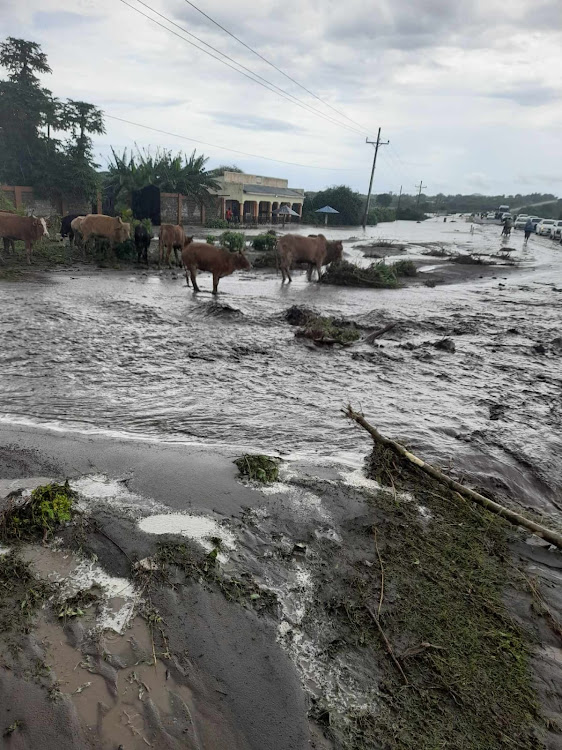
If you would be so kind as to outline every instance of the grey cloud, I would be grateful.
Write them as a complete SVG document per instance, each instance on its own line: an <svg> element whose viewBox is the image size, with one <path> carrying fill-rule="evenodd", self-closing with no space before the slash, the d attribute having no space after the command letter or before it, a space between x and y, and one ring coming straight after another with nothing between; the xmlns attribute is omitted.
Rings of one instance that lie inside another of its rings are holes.
<svg viewBox="0 0 562 750"><path fill-rule="evenodd" d="M217 123L241 129L250 130L280 132L306 132L305 129L282 120L251 115L240 115L229 113L215 112L210 114Z"/></svg>
<svg viewBox="0 0 562 750"><path fill-rule="evenodd" d="M547 104L560 98L560 92L554 88L542 85L538 83L534 84L525 83L520 86L514 87L507 90L500 90L489 93L488 96L495 98L506 99L514 101L522 106L533 107Z"/></svg>

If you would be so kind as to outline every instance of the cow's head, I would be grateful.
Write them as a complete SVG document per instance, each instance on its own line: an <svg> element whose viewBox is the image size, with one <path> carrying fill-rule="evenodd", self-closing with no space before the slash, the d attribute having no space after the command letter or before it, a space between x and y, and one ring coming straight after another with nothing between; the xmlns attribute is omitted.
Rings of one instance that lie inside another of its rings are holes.
<svg viewBox="0 0 562 750"><path fill-rule="evenodd" d="M33 224L33 233L36 239L38 240L46 236L48 237L48 231L45 219L41 217L36 217L32 215L31 217Z"/></svg>
<svg viewBox="0 0 562 750"><path fill-rule="evenodd" d="M326 260L328 263L333 262L338 262L342 260L343 256L343 245L341 240L335 241L327 241L327 249Z"/></svg>
<svg viewBox="0 0 562 750"><path fill-rule="evenodd" d="M243 251L239 251L233 254L234 268L238 270L247 270L252 268L251 264L249 260Z"/></svg>
<svg viewBox="0 0 562 750"><path fill-rule="evenodd" d="M193 242L193 236L186 236L185 238L183 247L185 248Z"/></svg>
<svg viewBox="0 0 562 750"><path fill-rule="evenodd" d="M121 218L117 216L118 222L115 233L115 241L119 243L124 242L130 238L130 223L123 222Z"/></svg>

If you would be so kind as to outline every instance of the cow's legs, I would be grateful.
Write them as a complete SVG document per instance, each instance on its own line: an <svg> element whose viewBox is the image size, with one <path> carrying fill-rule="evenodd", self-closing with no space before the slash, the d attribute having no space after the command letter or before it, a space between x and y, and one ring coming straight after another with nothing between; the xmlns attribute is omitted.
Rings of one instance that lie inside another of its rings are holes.
<svg viewBox="0 0 562 750"><path fill-rule="evenodd" d="M290 283L292 282L292 278L289 269L288 265L286 269L286 273L288 280L288 282Z"/></svg>
<svg viewBox="0 0 562 750"><path fill-rule="evenodd" d="M181 268L181 264L179 254L179 248L176 246L174 246L173 251L174 249L174 253L176 265L177 266Z"/></svg>
<svg viewBox="0 0 562 750"><path fill-rule="evenodd" d="M218 294L218 285L220 278L220 274L216 273L213 273L213 294L216 295Z"/></svg>
<svg viewBox="0 0 562 750"><path fill-rule="evenodd" d="M197 285L195 269L194 267L190 267L190 273L191 281L193 286L194 292L198 292L200 291L198 285Z"/></svg>
<svg viewBox="0 0 562 750"><path fill-rule="evenodd" d="M320 282L322 271L322 262L320 261L318 261L316 265L316 266L318 277L317 281Z"/></svg>

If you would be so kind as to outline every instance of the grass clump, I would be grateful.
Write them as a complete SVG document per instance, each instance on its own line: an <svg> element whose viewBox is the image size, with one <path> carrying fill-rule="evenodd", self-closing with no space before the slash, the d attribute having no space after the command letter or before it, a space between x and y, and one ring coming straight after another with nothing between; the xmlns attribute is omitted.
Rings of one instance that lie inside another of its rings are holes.
<svg viewBox="0 0 562 750"><path fill-rule="evenodd" d="M6 538L31 539L41 534L44 538L56 528L72 519L72 507L76 494L66 481L64 485L53 483L35 488L28 499L13 498L11 503L4 512L1 520L0 535Z"/></svg>
<svg viewBox="0 0 562 750"><path fill-rule="evenodd" d="M405 466L395 453L377 444L369 459L369 476L391 489L371 498L377 522L366 530L379 557L370 569L356 564L339 587L345 594L324 601L341 642L375 656L380 670L377 710L348 715L344 724L332 727L347 747L422 750L453 748L457 750L499 750L510 747L531 750L542 747L533 730L539 718L529 661L532 638L507 611L503 597L506 587L516 591L521 581L511 562L509 542L514 532L501 519L460 499L416 469ZM372 617L373 611L405 675L408 685L394 664Z"/></svg>
<svg viewBox="0 0 562 750"><path fill-rule="evenodd" d="M219 240L220 247L226 247L231 252L238 252L243 250L245 246L245 236L242 232L226 231L221 234Z"/></svg>
<svg viewBox="0 0 562 750"><path fill-rule="evenodd" d="M275 459L265 455L259 454L245 454L234 461L239 471L239 475L252 481L256 481L265 484L277 481L279 476L279 459Z"/></svg>
<svg viewBox="0 0 562 750"><path fill-rule="evenodd" d="M383 261L371 264L368 268L365 269L347 261L343 260L338 263L332 263L322 275L320 279L321 283L343 286L378 288L396 288L398 285L398 277L393 269L393 265L388 265Z"/></svg>
<svg viewBox="0 0 562 750"><path fill-rule="evenodd" d="M298 337L302 337L310 339L319 344L334 344L349 345L356 341L360 338L360 333L352 323L348 323L344 321L337 321L332 318L319 315L313 315L307 319L304 325L295 335Z"/></svg>
<svg viewBox="0 0 562 750"><path fill-rule="evenodd" d="M215 545L212 551L206 554L194 548L183 543L165 542L159 544L155 558L158 566L166 577L173 569L181 571L187 579L204 582L213 588L218 588L227 600L254 609L259 612L266 612L275 613L277 609L277 597L273 592L260 588L248 573L243 573L236 577L224 574L217 563L217 559L221 544L220 540L214 540Z"/></svg>
<svg viewBox="0 0 562 750"><path fill-rule="evenodd" d="M0 556L0 636L7 641L12 634L18 637L23 633L27 633L31 630L32 618L35 613L52 594L52 587L46 583L35 578L28 563L24 562L13 550L8 553Z"/></svg>
<svg viewBox="0 0 562 750"><path fill-rule="evenodd" d="M417 275L417 269L414 261L402 259L393 264L392 268L395 274L399 277L413 277Z"/></svg>

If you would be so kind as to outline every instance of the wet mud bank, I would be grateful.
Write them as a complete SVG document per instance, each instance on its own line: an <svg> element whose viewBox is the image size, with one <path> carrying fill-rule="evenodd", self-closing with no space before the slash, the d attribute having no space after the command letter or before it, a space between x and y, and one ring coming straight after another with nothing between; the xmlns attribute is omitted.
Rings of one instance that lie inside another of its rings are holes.
<svg viewBox="0 0 562 750"><path fill-rule="evenodd" d="M59 747L62 736L70 747L257 748L433 748L440 745L471 749L560 747L562 708L561 592L562 558L559 552L411 473L375 448L362 468L336 461L282 460L279 480L265 486L237 476L235 448L215 450L64 435L12 428L1 432L0 495L66 478L77 497L76 515L43 540L3 540L0 558L2 641L0 724L14 747ZM23 615L15 631L7 619L15 607Z"/></svg>

